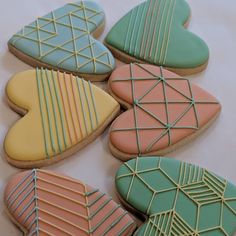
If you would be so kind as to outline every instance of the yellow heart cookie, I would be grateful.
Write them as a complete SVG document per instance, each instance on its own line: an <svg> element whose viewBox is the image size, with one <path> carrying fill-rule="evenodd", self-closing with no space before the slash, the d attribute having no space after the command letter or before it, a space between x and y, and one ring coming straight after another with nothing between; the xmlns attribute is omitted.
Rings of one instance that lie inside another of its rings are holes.
<svg viewBox="0 0 236 236"><path fill-rule="evenodd" d="M9 131L5 139L4 146L8 161L15 166L23 168L36 167L48 165L58 161L73 153L92 141L100 134L114 118L119 111L119 104L109 95L102 90L88 82L72 75L49 70L39 69L22 72L17 74L11 79L6 88L6 92L11 106L14 110L23 114L27 113L24 117L17 122Z"/></svg>

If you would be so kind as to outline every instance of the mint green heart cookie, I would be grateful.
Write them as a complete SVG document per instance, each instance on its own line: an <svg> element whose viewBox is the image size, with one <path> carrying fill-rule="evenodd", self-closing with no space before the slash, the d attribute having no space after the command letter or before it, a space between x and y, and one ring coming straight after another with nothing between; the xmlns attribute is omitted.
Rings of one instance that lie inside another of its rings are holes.
<svg viewBox="0 0 236 236"><path fill-rule="evenodd" d="M100 42L94 39L102 33L105 25L105 14L102 8L94 2L90 1L80 1L75 3L70 3L49 13L46 15L37 19L33 22L26 26L12 37L9 41L9 50L23 61L33 66L42 67L46 67L50 69L54 69L72 73L93 80L104 80L111 73L114 68L115 64L114 58L108 49Z"/></svg>
<svg viewBox="0 0 236 236"><path fill-rule="evenodd" d="M134 8L119 21L111 30L106 37L105 42L112 51L118 58L127 62L142 62L149 63L166 67L178 74L184 75L198 72L202 70L206 67L209 56L208 48L204 41L194 34L186 30L185 27L187 24L190 17L190 9L185 0L148 0Z"/></svg>
<svg viewBox="0 0 236 236"><path fill-rule="evenodd" d="M121 198L130 206L147 217L146 221L136 232L135 236L184 236L232 236L236 230L236 187L222 178L207 170L194 165L167 158L152 157L146 158L147 157L134 159L123 164L118 171L116 177L116 187Z"/></svg>

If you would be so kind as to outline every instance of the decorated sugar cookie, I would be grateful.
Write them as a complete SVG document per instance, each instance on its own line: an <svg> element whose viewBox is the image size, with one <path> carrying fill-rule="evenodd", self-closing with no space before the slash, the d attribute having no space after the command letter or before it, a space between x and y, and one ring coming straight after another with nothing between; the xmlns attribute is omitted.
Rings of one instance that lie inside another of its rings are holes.
<svg viewBox="0 0 236 236"><path fill-rule="evenodd" d="M212 124L220 112L221 106L217 100L206 91L194 84L190 83L190 81L162 68L151 65L137 64L125 65L115 70L111 76L109 82L109 88L111 93L125 108L129 109L118 117L111 126L110 131L110 149L115 156L123 160L127 160L138 155L163 155L190 141Z"/></svg>
<svg viewBox="0 0 236 236"><path fill-rule="evenodd" d="M126 211L125 211L108 196L97 189L95 189L77 180L54 172L34 169L29 171L23 172L16 175L10 180L5 190L5 202L7 211L13 222L18 225L25 235L58 235L65 236L69 235L114 236L127 236L131 235L135 228L135 223Z"/></svg>
<svg viewBox="0 0 236 236"><path fill-rule="evenodd" d="M120 197L126 206L145 216L146 220L143 225L139 228L135 234L137 236L154 236L158 235L169 236L175 235L180 236L186 235L190 236L233 236L236 231L236 187L226 180L207 170L194 165L172 159L155 157L143 158L145 157L131 160L123 164L118 171L116 177L116 186Z"/></svg>
<svg viewBox="0 0 236 236"><path fill-rule="evenodd" d="M119 111L119 104L109 95L102 90L88 82L68 74L55 71L39 69L22 72L17 74L9 81L6 91L10 106L16 111L24 115L26 115L12 126L6 136L4 146L8 161L15 166L24 168L48 165L58 161L68 156L88 144L104 131L108 124L112 121Z"/></svg>
<svg viewBox="0 0 236 236"><path fill-rule="evenodd" d="M9 50L20 59L29 64L36 67L44 67L68 72L93 80L104 80L112 71L114 67L114 58L108 49L101 43L95 39L102 33L105 25L105 15L103 9L93 1L78 1L80 2L70 3L37 19L33 22L26 26L12 37L9 41Z"/></svg>
<svg viewBox="0 0 236 236"><path fill-rule="evenodd" d="M128 63L133 62L141 62L153 64L166 67L170 70L182 75L191 74L202 71L207 65L209 54L208 48L204 41L197 36L186 29L190 16L190 8L185 0L146 0L126 14L111 30L108 34L105 40L106 45L110 48L114 55L120 59Z"/></svg>

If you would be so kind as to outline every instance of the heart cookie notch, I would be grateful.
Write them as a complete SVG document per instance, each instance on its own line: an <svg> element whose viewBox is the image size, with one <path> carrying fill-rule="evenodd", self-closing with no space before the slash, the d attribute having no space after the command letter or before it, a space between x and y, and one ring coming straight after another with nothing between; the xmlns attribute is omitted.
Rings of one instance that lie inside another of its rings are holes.
<svg viewBox="0 0 236 236"><path fill-rule="evenodd" d="M139 236L148 236L163 235L167 236L176 235L180 236L184 235L225 236L233 236L236 231L236 187L226 180L207 170L191 164L168 158L150 157L141 157L129 161L123 164L118 171L116 177L116 187L120 197L126 206L143 215L148 219L143 224L134 235Z"/></svg>
<svg viewBox="0 0 236 236"><path fill-rule="evenodd" d="M102 133L109 123L115 118L118 113L120 108L118 103L109 95L99 88L89 82L69 74L54 71L45 69L38 69L21 72L15 75L7 84L6 91L10 106L16 111L24 115L24 117L14 124L6 135L4 146L8 161L15 166L23 168L36 167L52 164L72 154L91 142Z"/></svg>
<svg viewBox="0 0 236 236"><path fill-rule="evenodd" d="M191 82L187 79L179 76L162 68L151 65L137 64L125 65L115 70L112 74L109 81L109 89L112 96L128 110L119 116L112 124L110 130L109 145L111 150L114 155L122 160L128 160L139 155L163 155L175 149L191 140L197 136L208 127L209 127L219 114L222 107L217 100L206 91Z"/></svg>
<svg viewBox="0 0 236 236"><path fill-rule="evenodd" d="M175 72L180 75L186 75L196 73L204 70L207 65L209 54L208 48L204 41L186 29L190 16L190 8L185 0L146 0L146 1L135 7L122 18L111 30L108 34L105 40L106 45L108 46L116 57L127 63L133 62L148 63L160 66L164 66L170 70Z"/></svg>
<svg viewBox="0 0 236 236"><path fill-rule="evenodd" d="M75 3L70 3L43 16L26 26L12 37L9 41L9 50L16 56L25 62L35 67L41 67L58 70L65 72L69 72L91 80L101 81L107 78L114 68L115 64L114 58L108 49L101 43L95 39L102 33L105 26L105 14L102 8L94 2L90 1L80 1Z"/></svg>
<svg viewBox="0 0 236 236"><path fill-rule="evenodd" d="M61 174L49 171L39 170L32 170L20 173L11 178L5 190L5 202L7 211L14 223L18 225L26 235L50 235L65 236L69 235L94 236L99 236L103 235L112 236L131 236L136 226L133 220L126 211L125 211L108 196L97 189L95 189L77 180Z"/></svg>

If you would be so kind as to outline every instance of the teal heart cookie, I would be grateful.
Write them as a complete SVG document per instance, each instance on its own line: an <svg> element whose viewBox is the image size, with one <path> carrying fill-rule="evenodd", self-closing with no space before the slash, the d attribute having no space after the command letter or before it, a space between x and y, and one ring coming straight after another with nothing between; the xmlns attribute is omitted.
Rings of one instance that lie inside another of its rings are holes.
<svg viewBox="0 0 236 236"><path fill-rule="evenodd" d="M172 159L155 157L139 158L131 160L123 164L118 171L116 177L116 186L120 197L124 200L125 204L130 206L147 217L146 221L136 232L135 236L184 236L232 236L236 230L236 187L226 180L207 170L194 165Z"/></svg>
<svg viewBox="0 0 236 236"><path fill-rule="evenodd" d="M107 45L118 58L127 62L142 62L164 66L177 73L183 75L195 73L201 71L206 67L209 56L208 48L204 41L194 34L185 29L190 17L190 9L185 0L148 0L134 8L119 21L111 30L108 34L105 40Z"/></svg>
<svg viewBox="0 0 236 236"><path fill-rule="evenodd" d="M91 1L82 1L75 3L70 3L39 18L30 24L26 26L12 37L9 41L9 50L19 58L32 66L45 67L52 69L57 69L75 74L93 80L103 80L111 73L114 68L115 64L114 58L108 49L101 43L93 38L99 36L103 31L105 24L105 15L103 9L98 5Z"/></svg>

